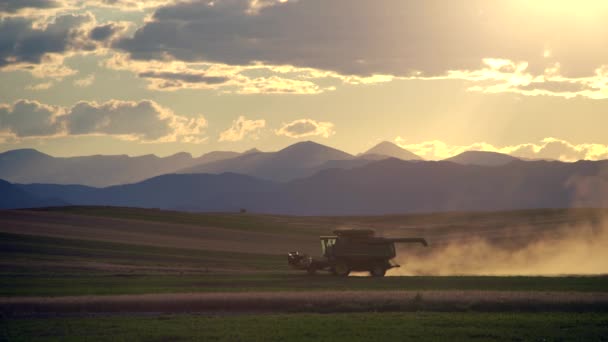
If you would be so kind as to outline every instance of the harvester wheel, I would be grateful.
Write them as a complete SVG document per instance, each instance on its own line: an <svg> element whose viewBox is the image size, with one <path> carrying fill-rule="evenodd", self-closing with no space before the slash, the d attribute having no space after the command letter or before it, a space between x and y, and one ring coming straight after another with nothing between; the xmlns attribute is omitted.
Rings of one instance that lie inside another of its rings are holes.
<svg viewBox="0 0 608 342"><path fill-rule="evenodd" d="M384 276L386 272L386 268L381 265L376 265L370 270L370 274L374 277L382 277Z"/></svg>
<svg viewBox="0 0 608 342"><path fill-rule="evenodd" d="M349 276L350 270L348 266L345 262L337 262L333 268L333 273L338 276L343 277Z"/></svg>

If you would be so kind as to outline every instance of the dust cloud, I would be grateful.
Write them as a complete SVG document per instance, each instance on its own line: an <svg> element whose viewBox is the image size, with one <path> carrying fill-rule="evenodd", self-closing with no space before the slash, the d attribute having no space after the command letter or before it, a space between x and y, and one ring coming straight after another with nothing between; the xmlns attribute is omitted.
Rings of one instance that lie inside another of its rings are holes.
<svg viewBox="0 0 608 342"><path fill-rule="evenodd" d="M467 238L442 241L438 239L436 243L429 239L430 247L424 250L405 245L397 245L397 257L395 261L402 266L391 270L386 275L547 275L589 275L608 274L608 220L605 219L594 223L565 226L536 233L530 236L522 236L521 232L525 230L520 227L511 231L503 231L503 235L498 238L490 236Z"/></svg>

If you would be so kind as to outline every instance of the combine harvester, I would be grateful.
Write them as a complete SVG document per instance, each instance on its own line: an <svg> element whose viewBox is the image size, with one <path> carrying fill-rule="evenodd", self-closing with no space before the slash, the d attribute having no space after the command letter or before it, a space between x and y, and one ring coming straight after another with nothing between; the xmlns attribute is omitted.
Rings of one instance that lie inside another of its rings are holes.
<svg viewBox="0 0 608 342"><path fill-rule="evenodd" d="M319 270L324 270L338 276L348 276L351 271L369 271L373 277L383 277L387 270L399 266L391 260L396 257L395 243L419 243L425 246L429 246L424 238L392 238L376 237L373 230L365 229L334 230L334 236L320 236L323 258L314 258L309 255L291 251L288 255L288 264L295 269L305 270L310 274L314 274Z"/></svg>

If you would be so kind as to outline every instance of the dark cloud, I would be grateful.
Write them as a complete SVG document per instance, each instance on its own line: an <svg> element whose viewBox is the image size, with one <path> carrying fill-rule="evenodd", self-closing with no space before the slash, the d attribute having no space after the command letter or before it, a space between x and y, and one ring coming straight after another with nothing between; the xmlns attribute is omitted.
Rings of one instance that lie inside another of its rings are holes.
<svg viewBox="0 0 608 342"><path fill-rule="evenodd" d="M106 24L99 26L95 26L95 18L89 13L76 15L65 15L59 16L46 25L34 25L37 18L27 17L7 17L0 20L0 68L11 65L34 64L44 63L47 59L48 54L55 54L62 55L70 52L85 51L93 51L104 46L116 33L124 31L124 25L115 23Z"/></svg>
<svg viewBox="0 0 608 342"><path fill-rule="evenodd" d="M167 80L173 80L191 83L220 84L226 82L230 79L226 77L206 76L203 74L182 73L178 72L157 72L150 71L138 73L138 76L144 78L153 78Z"/></svg>
<svg viewBox="0 0 608 342"><path fill-rule="evenodd" d="M85 102L81 102L72 107L66 119L66 126L70 134L78 135L98 133L96 134L129 135L134 134L140 137L144 140L156 140L171 133L170 117L163 117L162 112L158 105L150 101L130 102L111 101L100 105L95 103Z"/></svg>
<svg viewBox="0 0 608 342"><path fill-rule="evenodd" d="M70 135L110 135L127 137L129 139L145 141L173 141L179 138L186 138L191 141L196 140L206 125L206 121L202 118L194 119L180 116L152 101L146 100L137 102L112 100L99 104L95 102L80 102L69 108L57 107L45 105L35 101L21 100L10 106L4 105L0 107L0 132L17 138L61 136Z"/></svg>
<svg viewBox="0 0 608 342"><path fill-rule="evenodd" d="M114 23L109 23L104 25L98 26L91 30L89 34L90 38L96 41L103 41L108 39L121 30L123 30L121 26Z"/></svg>
<svg viewBox="0 0 608 342"><path fill-rule="evenodd" d="M0 0L0 13L16 13L21 10L28 9L44 9L57 8L63 6L63 4L61 1L51 0Z"/></svg>
<svg viewBox="0 0 608 342"><path fill-rule="evenodd" d="M159 8L150 21L137 30L133 37L121 40L115 46L128 52L136 59L163 59L168 55L183 61L211 61L243 66L258 61L279 66L285 64L335 71L344 74L366 75L375 74L409 75L417 70L428 76L444 74L447 70L478 69L482 64L482 58L491 57L530 62L530 72L539 73L546 67L547 59L543 54L551 42L551 60L559 60L565 74L592 74L594 70L608 59L608 32L588 32L574 21L558 21L532 6L508 1L502 2L477 0L453 1L434 0L420 1L390 0L375 1L361 0L303 0L267 5L252 13L248 0L182 2ZM579 39L588 33L597 39ZM522 21L535 27L532 31ZM607 31L608 26L604 25L600 30Z"/></svg>
<svg viewBox="0 0 608 342"><path fill-rule="evenodd" d="M43 28L34 28L33 23L34 19L18 17L10 18L4 18L0 23L0 40L2 43L0 46L0 67L10 64L27 63L31 63L36 64L40 63L44 55L48 53L62 53L68 50L70 46L70 39L72 31L84 23L91 19L87 16L74 16L71 15L59 17L53 22Z"/></svg>
<svg viewBox="0 0 608 342"><path fill-rule="evenodd" d="M51 136L60 133L62 130L61 123L57 121L57 116L62 113L58 108L44 105L35 101L21 100L11 106L0 106L0 132L4 131L8 131L17 137L46 136Z"/></svg>

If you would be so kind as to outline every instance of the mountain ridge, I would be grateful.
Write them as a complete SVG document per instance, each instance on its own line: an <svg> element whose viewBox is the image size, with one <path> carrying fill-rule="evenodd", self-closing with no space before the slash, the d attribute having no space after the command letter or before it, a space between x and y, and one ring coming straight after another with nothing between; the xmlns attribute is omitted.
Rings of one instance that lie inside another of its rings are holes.
<svg viewBox="0 0 608 342"><path fill-rule="evenodd" d="M101 188L75 186L32 184L15 186L36 196L53 196L76 205L113 205L196 211L237 211L244 208L251 212L287 215L379 215L401 213L456 211L483 211L552 208L587 207L608 207L608 176L604 170L608 170L608 161L583 161L572 163L537 161L530 162L520 161L492 167L459 164L448 161L403 161L393 157L349 169L333 168L322 170L309 177L296 179L286 182L271 181L233 173L209 174L175 174L158 176L139 183Z"/></svg>
<svg viewBox="0 0 608 342"><path fill-rule="evenodd" d="M424 160L421 157L391 142L383 141L358 156L363 158L367 156L373 156L373 159L381 159L382 156L396 158L404 160Z"/></svg>
<svg viewBox="0 0 608 342"><path fill-rule="evenodd" d="M495 166L507 164L514 161L521 161L521 159L507 154L497 152L489 151L466 151L454 156L443 160L448 161L460 164L465 164L487 166Z"/></svg>

